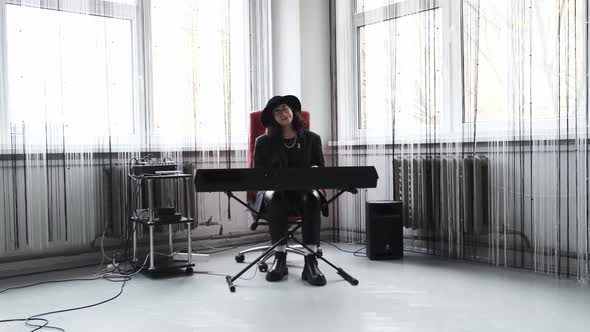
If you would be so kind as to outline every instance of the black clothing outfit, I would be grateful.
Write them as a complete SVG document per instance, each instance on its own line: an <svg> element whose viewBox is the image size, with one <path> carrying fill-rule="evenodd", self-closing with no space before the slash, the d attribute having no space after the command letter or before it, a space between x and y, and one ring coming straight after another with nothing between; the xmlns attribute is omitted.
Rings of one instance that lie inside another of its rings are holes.
<svg viewBox="0 0 590 332"><path fill-rule="evenodd" d="M327 211L322 211L321 206L325 199L316 189L307 191L269 191L262 193L263 197L262 204L269 214L269 225L272 243L276 244L288 232L288 216L292 214L301 215L303 219L302 224L302 238L304 245L319 245L319 239L321 222L320 213L327 215ZM254 161L254 168L308 168L314 166L325 167L320 136L310 131L300 130L294 140L285 140L264 135L258 137L255 144ZM315 286L322 286L326 284L326 279L319 269L315 254L305 255L305 263L302 274L302 279ZM280 281L288 272L286 261L286 252L276 251L274 263L266 276L266 281Z"/></svg>
<svg viewBox="0 0 590 332"><path fill-rule="evenodd" d="M321 221L320 212L323 196L317 191L311 190L309 191L301 191L265 192L263 201L264 207L268 212L270 233L273 244L279 241L287 232L289 226L287 222L289 215L299 215L303 216L302 231L303 243L316 246L319 242ZM263 135L257 138L254 153L254 168L308 168L313 166L324 167L325 165L321 139L319 135L307 130L300 130L295 138L290 140L276 139L267 135Z"/></svg>
<svg viewBox="0 0 590 332"><path fill-rule="evenodd" d="M264 193L263 208L267 210L269 215L269 227L273 244L279 241L286 233L288 229L288 216L294 214L303 216L302 231L303 243L309 245L319 245L321 203L326 200L321 193L315 190L309 191L278 191L272 192L268 191ZM322 149L322 145L320 136L310 131L300 130L294 140L276 139L267 135L262 135L256 139L254 157L254 168L308 168L313 166L324 167L325 165Z"/></svg>
<svg viewBox="0 0 590 332"><path fill-rule="evenodd" d="M279 241L288 232L288 219L289 215L296 214L302 216L302 239L304 244L311 245L319 245L319 239L321 222L320 213L320 198L315 196L313 192L301 192L287 191L285 192L274 192L270 200L265 202L265 209L267 209L269 216L269 227L271 238L273 244Z"/></svg>
<svg viewBox="0 0 590 332"><path fill-rule="evenodd" d="M255 142L254 161L254 168L284 168L289 167L289 154L288 149L284 146L282 138L277 139L265 134L258 137ZM325 165L322 149L322 145L320 136L310 131L304 130L299 130L297 137L297 144L292 148L298 150L290 153L299 155L298 160L291 162L298 167L307 168L314 166L324 167Z"/></svg>

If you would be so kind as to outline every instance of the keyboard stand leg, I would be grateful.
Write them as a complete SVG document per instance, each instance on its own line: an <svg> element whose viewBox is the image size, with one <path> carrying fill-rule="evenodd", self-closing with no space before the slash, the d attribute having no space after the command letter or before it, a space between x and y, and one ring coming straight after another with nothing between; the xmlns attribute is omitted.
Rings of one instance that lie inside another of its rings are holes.
<svg viewBox="0 0 590 332"><path fill-rule="evenodd" d="M242 275L254 265L271 253L279 244L290 239L292 239L306 249L314 253L317 258L322 260L337 271L337 273L352 285L355 286L359 284L358 280L351 276L341 268L334 265L323 257L323 255L319 255L294 237L293 234L303 225L297 224L294 228L287 233L282 239L268 249L236 275L234 277L226 276L226 281L231 292L235 292L235 287L234 282ZM345 192L349 192L355 194L359 191L353 187L347 190L339 190L336 195L335 195L324 203L321 207L322 209L328 206ZM233 198L258 215L258 212L235 196L230 190L226 192L229 198Z"/></svg>
<svg viewBox="0 0 590 332"><path fill-rule="evenodd" d="M359 284L358 280L351 276L345 271L341 268L336 266L330 262L322 256L319 256L315 251L314 253L316 257L316 258L320 259L336 270L338 274L342 277L352 285L355 286ZM292 240L298 243L306 249L312 252L314 251L312 250L296 238L295 237L291 237Z"/></svg>
<svg viewBox="0 0 590 332"><path fill-rule="evenodd" d="M279 245L289 238L296 231L301 227L301 224L298 224L291 230L278 242L271 246L253 261L247 266L239 272L239 273L232 277L230 276L226 276L226 281L231 292L235 292L235 286L233 283L252 267L269 254Z"/></svg>

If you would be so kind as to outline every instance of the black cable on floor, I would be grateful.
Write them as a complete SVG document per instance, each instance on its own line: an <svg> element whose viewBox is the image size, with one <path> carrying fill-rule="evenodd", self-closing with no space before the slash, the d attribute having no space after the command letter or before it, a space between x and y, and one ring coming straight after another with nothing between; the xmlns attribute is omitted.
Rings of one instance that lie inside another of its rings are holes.
<svg viewBox="0 0 590 332"><path fill-rule="evenodd" d="M0 323L15 322L21 321L22 322L33 321L33 320L37 321L41 321L45 323L46 324L42 325L41 324L42 328L53 329L60 331L65 332L65 330L61 328L48 325L49 323L49 321L45 319L41 318L35 318L31 319L16 319L0 320Z"/></svg>
<svg viewBox="0 0 590 332"><path fill-rule="evenodd" d="M55 314L76 311L86 309L98 306L112 301L119 297L122 294L127 281L131 280L132 278L139 270L129 274L118 274L108 273L92 278L81 278L47 281L39 282L27 285L7 288L1 291L0 294L13 290L22 289L45 284L70 282L77 281L90 281L102 279L111 282L123 283L118 293L112 297L102 301L88 305L53 311L33 315L27 318L10 319L0 320L0 323L16 322L20 321L25 322L26 326L33 327L35 328L31 332L43 329L51 329L66 332L63 328L48 325L50 321L41 317ZM32 322L42 322L42 325L32 324Z"/></svg>
<svg viewBox="0 0 590 332"><path fill-rule="evenodd" d="M81 310L90 308L98 306L112 301L119 297L122 294L127 281L131 280L131 277L127 277L122 279L122 284L120 289L118 293L114 296L110 298L93 304L66 309L53 311L48 312L34 315L26 319L25 323L27 326L36 327L36 328L30 332L34 332L47 327L48 321L42 318L41 319L46 321L45 325L41 325L31 324L30 321L39 319L40 317L45 316L62 313ZM64 332L66 331L60 328L56 328Z"/></svg>
<svg viewBox="0 0 590 332"><path fill-rule="evenodd" d="M356 251L352 251L340 248L340 247L335 244L328 242L321 241L321 243L330 245L343 252L355 254L355 252L358 252L358 250ZM366 248L367 247L362 247L361 250Z"/></svg>
<svg viewBox="0 0 590 332"><path fill-rule="evenodd" d="M118 273L109 273L99 276L91 278L78 278L58 280L44 281L22 286L11 287L1 290L0 294L13 290L28 288L45 284L60 283L79 281L91 281L103 279L112 282L123 282L119 291L115 296L108 299L93 304L71 308L47 312L24 318L0 320L0 323L17 322L25 322L26 325L35 328L31 332L43 329L51 329L65 332L65 330L59 327L49 325L49 320L40 317L61 313L76 311L95 307L112 301L122 295L126 282L132 279L132 276L136 274L143 266L139 267L137 271L127 274L116 266L115 267ZM221 247L209 253L216 253L235 249L241 246L230 246L226 248ZM209 272L197 272L195 273L224 277L224 279L227 275ZM239 278L243 280L252 280L256 275L259 269L255 269L253 275L247 278ZM257 241L250 244L261 244L269 241ZM32 324L32 322L40 322L43 324ZM248 244L241 244L243 246Z"/></svg>
<svg viewBox="0 0 590 332"><path fill-rule="evenodd" d="M139 267L135 272L127 274L116 265L114 266L117 273L109 273L92 278L79 278L58 280L44 281L22 286L11 287L1 290L0 294L13 290L22 289L45 284L70 282L79 281L92 281L102 279L112 282L123 282L119 291L115 296L108 299L93 304L37 314L26 318L0 320L0 323L17 322L25 322L25 325L36 328L30 332L45 329L51 329L66 332L62 328L48 325L50 321L40 317L61 313L76 311L95 307L112 301L122 295L126 282L131 280L133 276L144 266ZM236 249L243 246L251 244L261 244L269 241L253 241L255 242L242 244L239 246L221 247L208 253L216 253ZM197 272L195 273L224 277L228 276L222 274L207 272ZM247 278L240 277L243 280L251 280L257 275L258 269L255 269L253 275ZM32 324L34 321L43 323L42 325Z"/></svg>
<svg viewBox="0 0 590 332"><path fill-rule="evenodd" d="M354 256L359 257L367 257L366 251L366 247L364 247L354 252L353 253ZM361 250L365 250L365 253L360 253L360 251L363 251Z"/></svg>
<svg viewBox="0 0 590 332"><path fill-rule="evenodd" d="M340 248L340 247L332 243L328 242L321 241L321 243L327 244L336 248L341 251L348 253L352 253L354 256L359 257L367 257L366 253L362 253L359 251L366 250L366 246L359 249L360 250L352 251L348 250ZM427 252L405 248L402 250L405 252L410 252L425 255L429 255Z"/></svg>
<svg viewBox="0 0 590 332"><path fill-rule="evenodd" d="M2 290L1 289L0 294L13 290L22 289L36 286L46 284L55 283L59 283L75 281L90 281L94 280L103 279L103 278L104 277L100 276L99 277L91 278L67 279L61 280L45 281L27 285L23 286L10 287Z"/></svg>

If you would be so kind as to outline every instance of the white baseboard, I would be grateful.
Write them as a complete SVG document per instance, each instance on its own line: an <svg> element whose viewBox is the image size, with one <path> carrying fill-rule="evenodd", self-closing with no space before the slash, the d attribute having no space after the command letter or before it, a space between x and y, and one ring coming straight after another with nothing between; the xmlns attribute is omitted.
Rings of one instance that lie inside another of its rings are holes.
<svg viewBox="0 0 590 332"><path fill-rule="evenodd" d="M88 266L99 266L101 262L101 253L88 253L69 256L65 256L51 257L14 262L0 264L0 278L5 278L38 273L62 270Z"/></svg>

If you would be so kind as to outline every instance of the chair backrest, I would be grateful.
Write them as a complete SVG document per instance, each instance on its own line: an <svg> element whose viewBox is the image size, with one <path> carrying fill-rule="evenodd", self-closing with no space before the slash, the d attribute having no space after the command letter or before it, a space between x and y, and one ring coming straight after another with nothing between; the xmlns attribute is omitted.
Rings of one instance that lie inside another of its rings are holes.
<svg viewBox="0 0 590 332"><path fill-rule="evenodd" d="M248 151L248 162L249 168L253 168L253 157L255 145L256 138L261 135L266 133L266 128L262 124L261 119L262 111L254 111L250 113L249 120L249 128ZM305 123L305 129L309 131L310 125L310 113L306 111L301 111L302 117ZM247 201L252 203L255 199L255 192L247 192Z"/></svg>

